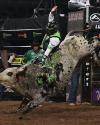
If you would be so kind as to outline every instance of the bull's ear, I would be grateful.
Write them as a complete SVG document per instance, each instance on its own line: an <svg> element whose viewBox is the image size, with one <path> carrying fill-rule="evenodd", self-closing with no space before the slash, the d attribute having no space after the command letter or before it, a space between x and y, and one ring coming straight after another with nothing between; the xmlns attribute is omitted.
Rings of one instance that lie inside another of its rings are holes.
<svg viewBox="0 0 100 125"><path fill-rule="evenodd" d="M8 76L12 76L13 74L13 72L8 72L7 74Z"/></svg>

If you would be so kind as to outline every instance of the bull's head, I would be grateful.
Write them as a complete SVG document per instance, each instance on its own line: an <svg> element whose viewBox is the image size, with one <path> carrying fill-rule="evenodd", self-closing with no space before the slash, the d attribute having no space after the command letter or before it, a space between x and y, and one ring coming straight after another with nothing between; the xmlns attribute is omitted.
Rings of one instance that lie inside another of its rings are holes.
<svg viewBox="0 0 100 125"><path fill-rule="evenodd" d="M11 87L14 86L16 76L17 70L19 68L15 67L13 68L8 68L2 72L0 74L0 84L1 84L7 87L7 86Z"/></svg>
<svg viewBox="0 0 100 125"><path fill-rule="evenodd" d="M15 90L21 94L24 95L24 93L25 93L19 85L21 84L17 83L20 81L18 81L19 77L18 78L19 71L21 75L24 74L24 73L26 69L26 66L25 68L21 67L23 68L13 67L12 68L8 68L4 70L4 71L0 73L0 84L1 84L7 88L10 87L10 88Z"/></svg>

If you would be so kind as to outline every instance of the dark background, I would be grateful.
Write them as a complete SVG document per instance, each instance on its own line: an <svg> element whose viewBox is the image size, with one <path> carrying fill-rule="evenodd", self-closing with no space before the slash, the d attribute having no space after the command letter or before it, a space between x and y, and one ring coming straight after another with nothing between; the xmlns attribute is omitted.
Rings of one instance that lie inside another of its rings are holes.
<svg viewBox="0 0 100 125"><path fill-rule="evenodd" d="M68 1L66 0L0 0L0 18L4 18L11 17L9 18L20 17L29 17L33 15L34 9L35 8L37 8L38 9L39 7L39 11L44 11L44 13L48 13L50 9L55 4L59 6L59 11L61 12L65 11L64 12L68 9L66 9L67 5L66 7Z"/></svg>
<svg viewBox="0 0 100 125"><path fill-rule="evenodd" d="M70 0L0 0L0 18L5 18L9 17L11 18L18 17L22 18L23 17L29 17L33 15L34 9L35 8L39 8L39 11L44 11L44 13L48 13L50 9L54 4L58 5L58 9L59 13L66 13L68 9L67 8L67 2ZM98 6L99 8L100 4L100 0L90 0L91 5L94 6Z"/></svg>
<svg viewBox="0 0 100 125"><path fill-rule="evenodd" d="M22 17L20 18L24 17L28 17L32 16L34 9L35 8L36 8L41 0L0 0L0 17L2 18L13 17L11 18L18 17ZM43 7L46 0L42 0L44 1L41 5L41 7Z"/></svg>

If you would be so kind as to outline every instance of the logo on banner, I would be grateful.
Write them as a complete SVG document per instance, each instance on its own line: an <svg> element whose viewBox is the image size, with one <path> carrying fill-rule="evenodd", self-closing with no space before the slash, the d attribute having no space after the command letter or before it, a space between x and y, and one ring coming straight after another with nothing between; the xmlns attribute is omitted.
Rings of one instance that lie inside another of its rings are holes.
<svg viewBox="0 0 100 125"><path fill-rule="evenodd" d="M100 102L100 85L99 87L95 87L94 85L92 92L92 101L95 102Z"/></svg>
<svg viewBox="0 0 100 125"><path fill-rule="evenodd" d="M100 100L100 91L98 90L96 91L97 99L99 102Z"/></svg>
<svg viewBox="0 0 100 125"><path fill-rule="evenodd" d="M90 20L93 22L99 22L100 20L100 13L92 13L94 14L90 15Z"/></svg>

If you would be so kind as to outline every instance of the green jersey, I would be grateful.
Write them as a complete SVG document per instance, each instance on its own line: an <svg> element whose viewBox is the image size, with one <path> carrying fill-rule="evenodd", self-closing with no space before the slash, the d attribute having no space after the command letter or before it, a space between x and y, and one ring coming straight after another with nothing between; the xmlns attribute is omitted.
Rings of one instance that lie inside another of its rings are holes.
<svg viewBox="0 0 100 125"><path fill-rule="evenodd" d="M50 38L55 37L59 38L60 40L61 38L61 36L59 31L58 31L52 35L50 35Z"/></svg>

